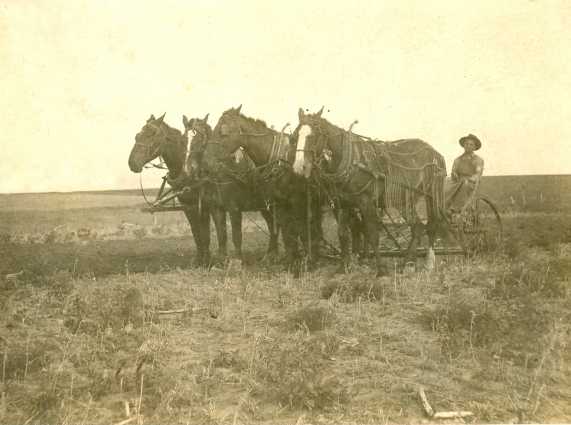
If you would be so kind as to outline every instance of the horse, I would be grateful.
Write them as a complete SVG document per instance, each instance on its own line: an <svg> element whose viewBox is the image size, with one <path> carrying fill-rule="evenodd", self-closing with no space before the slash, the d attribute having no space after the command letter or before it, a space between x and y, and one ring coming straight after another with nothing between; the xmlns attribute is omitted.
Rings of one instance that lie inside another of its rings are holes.
<svg viewBox="0 0 571 425"><path fill-rule="evenodd" d="M128 163L130 170L135 173L140 173L144 165L158 157L162 157L168 169L167 181L173 189L181 189L188 181L184 168L187 149L187 139L179 130L172 128L164 122L164 114L157 119L152 114L135 138L135 143L130 153ZM184 213L190 225L197 250L197 261L200 266L208 266L210 262L209 246L210 242L210 228L209 211L205 208L200 208L199 201L199 193L196 189L185 192L177 197L184 207Z"/></svg>
<svg viewBox="0 0 571 425"><path fill-rule="evenodd" d="M304 246L308 263L310 267L314 264L319 254L319 243L321 239L321 217L320 200L303 179L292 172L291 164L295 153L295 147L290 139L283 131L279 132L269 128L264 121L251 118L241 114L241 106L226 110L221 116L213 131L213 137L207 144L204 154L206 160L227 156L241 148L246 152L255 165L256 170L253 174L256 186L267 200L275 206L278 223L282 232L282 238L286 253L286 268L299 276L302 258L300 244Z"/></svg>
<svg viewBox="0 0 571 425"><path fill-rule="evenodd" d="M204 152L208 143L212 138L212 129L208 123L208 115L202 119L197 118L189 119L183 115L183 123L189 142L189 148L186 160L187 171L191 177L205 183L201 188L202 202L208 203L208 208L215 223L218 237L218 244L222 254L225 258L227 249L226 212L230 214L233 244L238 258L242 258L242 212L259 211L266 222L270 238L266 258L272 260L277 257L278 249L278 231L271 208L269 208L260 192L252 185L249 176L254 166L251 160L239 150L230 156L204 159Z"/></svg>
<svg viewBox="0 0 571 425"><path fill-rule="evenodd" d="M445 159L429 143L419 139L404 139L393 141L377 141L352 133L352 127L347 131L332 124L322 117L323 108L315 114L307 114L300 108L298 112L299 123L292 136L297 139L296 156L293 165L294 172L320 186L339 206L338 234L342 256L342 269L347 270L349 263L349 229L350 211L355 208L360 212L366 231L366 247L372 247L375 257L377 276L386 275L379 249L379 224L384 226L383 217L391 209L397 209L411 228L412 238L407 250L407 261L415 261L418 241L422 231L426 230L429 242L429 253L433 253L433 247L437 232L444 232L444 183L446 175ZM424 199L426 211L426 225L422 221L418 210L422 204ZM325 162L330 169L323 167Z"/></svg>

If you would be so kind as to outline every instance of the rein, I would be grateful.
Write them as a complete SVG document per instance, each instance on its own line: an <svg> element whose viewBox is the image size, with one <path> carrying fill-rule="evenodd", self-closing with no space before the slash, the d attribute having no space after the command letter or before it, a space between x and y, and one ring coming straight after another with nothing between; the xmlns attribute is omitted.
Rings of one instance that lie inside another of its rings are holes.
<svg viewBox="0 0 571 425"><path fill-rule="evenodd" d="M145 191L143 187L142 180L142 173L140 173L139 176L139 184L142 196L143 196L144 200L148 206L152 207L153 205L148 199L146 196Z"/></svg>
<svg viewBox="0 0 571 425"><path fill-rule="evenodd" d="M155 168L155 169L168 170L163 156L160 151L164 148L164 145L170 142L178 142L171 138L166 130L160 125L156 125L152 123L148 123L147 125L155 129L156 133L152 136L152 140L162 137L162 139L153 150L153 144L151 143L141 146L146 149L146 154L155 157L155 156L159 157L159 164L155 164L151 162L143 166L144 169ZM174 190L187 189L192 189L192 187L184 184L185 179L189 176L184 171L184 165L178 176L175 178L170 178L170 170L164 178L171 186ZM139 184L142 195L148 206L156 206L147 198L142 181L142 172L139 176ZM188 150L188 145L184 147ZM184 153L186 157L186 149ZM152 152L152 155L148 153Z"/></svg>
<svg viewBox="0 0 571 425"><path fill-rule="evenodd" d="M287 161L287 146L284 150L284 144L285 130L290 124L287 122L279 133L271 130L267 132L244 132L240 129L238 135L242 137L264 137L273 136L273 140L269 155L265 163L255 166L245 173L239 173L227 166L221 161L223 170L232 178L243 183L249 182L253 179L257 180L258 178L267 183L283 175L284 168L291 164ZM225 148L224 143L219 141L208 141L208 143L215 144ZM242 143L239 147L247 149Z"/></svg>

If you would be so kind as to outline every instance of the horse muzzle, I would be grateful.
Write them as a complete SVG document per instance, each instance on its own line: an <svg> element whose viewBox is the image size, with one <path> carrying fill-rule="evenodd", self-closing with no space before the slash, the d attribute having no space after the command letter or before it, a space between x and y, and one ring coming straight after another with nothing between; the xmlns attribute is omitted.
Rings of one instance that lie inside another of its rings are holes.
<svg viewBox="0 0 571 425"><path fill-rule="evenodd" d="M294 162L293 167L293 169L294 173L298 175L307 179L310 178L312 172L313 166L312 160L304 159L303 160Z"/></svg>
<svg viewBox="0 0 571 425"><path fill-rule="evenodd" d="M135 173L139 173L142 172L143 167L141 161L140 162L137 158L136 152L132 151L129 157L128 164L131 171Z"/></svg>

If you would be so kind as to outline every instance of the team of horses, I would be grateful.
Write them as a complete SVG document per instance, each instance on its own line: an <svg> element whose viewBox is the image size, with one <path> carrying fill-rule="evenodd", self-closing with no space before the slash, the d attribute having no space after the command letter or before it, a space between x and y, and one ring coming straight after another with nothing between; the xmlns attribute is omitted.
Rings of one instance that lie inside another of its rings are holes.
<svg viewBox="0 0 571 425"><path fill-rule="evenodd" d="M318 260L323 239L322 220L324 206L332 207L338 226L342 270L348 270L352 251L366 256L372 249L378 276L386 273L379 248L379 233L384 226L383 216L395 209L410 227L412 236L406 251L408 260L414 260L419 239L426 232L430 251L439 232L445 236L444 189L446 170L444 158L429 144L419 139L382 141L355 134L350 127L347 131L332 124L323 117L323 109L313 114L298 110L299 121L292 134L274 130L261 120L248 117L242 113L240 107L225 110L213 129L208 123L208 116L189 119L183 115L184 132L169 126L162 117L151 116L136 136L129 158L130 170L139 174L147 163L161 157L168 169L167 181L174 190L183 189L178 196L191 227L197 250L199 265L210 265L210 218L214 223L218 240L218 257L227 258L226 216L230 216L233 243L236 257L242 256L242 212L259 211L267 224L269 239L267 257L275 260L278 250L278 236L280 232L286 255L286 267L298 275L302 264L312 267Z"/></svg>

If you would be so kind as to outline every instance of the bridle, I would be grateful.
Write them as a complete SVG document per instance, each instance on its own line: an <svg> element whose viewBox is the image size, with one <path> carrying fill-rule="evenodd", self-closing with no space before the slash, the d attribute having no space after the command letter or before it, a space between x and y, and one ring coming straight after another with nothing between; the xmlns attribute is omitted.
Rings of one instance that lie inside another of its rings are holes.
<svg viewBox="0 0 571 425"><path fill-rule="evenodd" d="M318 160L324 157L324 152L326 144L326 138L320 124L316 122L310 122L309 124L312 130L312 135L315 139L314 146L310 148L299 149L296 141L296 147L295 152L310 153L312 157L311 159L314 164L318 163L317 159Z"/></svg>
<svg viewBox="0 0 571 425"><path fill-rule="evenodd" d="M193 118L189 127L185 128L185 134L188 138L188 131L193 131L193 138L185 148L185 162L184 167L187 172L187 163L189 159L196 164L199 170L200 168L200 163L205 152L208 144L211 138L211 132L195 124L194 120Z"/></svg>
<svg viewBox="0 0 571 425"><path fill-rule="evenodd" d="M232 150L228 149L228 146L223 142L217 140L218 138L237 137L235 138L248 137L265 137L274 135L270 132L262 132L258 133L252 132L244 132L240 124L237 125L238 129L237 133L229 134L223 134L222 131L223 127L229 124L219 122L213 131L214 137L206 143L206 146L211 145L217 145L224 153L226 155L230 156L237 150L245 147L240 144L238 144L236 148Z"/></svg>
<svg viewBox="0 0 571 425"><path fill-rule="evenodd" d="M144 127L148 126L155 129L155 133L151 136L145 136L145 140L151 139L151 143L145 142L139 142L138 149L144 149L144 153L147 158L154 158L160 156L160 152L165 142L168 141L168 136L162 126L151 123L147 123ZM159 137L163 138L157 143L154 141L159 138ZM159 132L161 133L159 136Z"/></svg>

